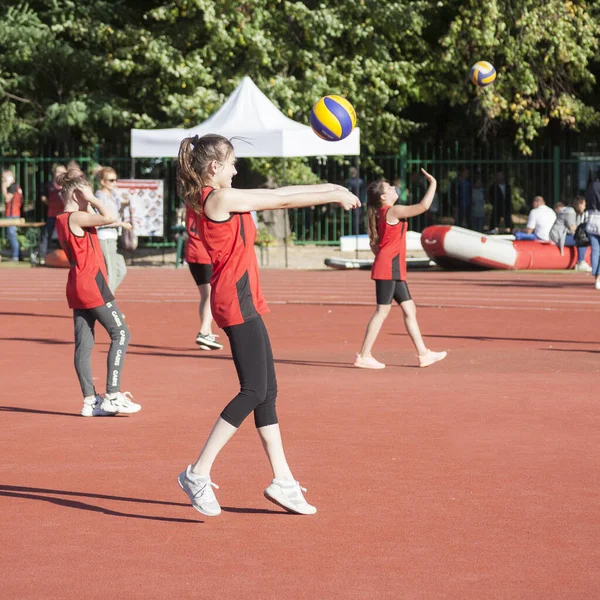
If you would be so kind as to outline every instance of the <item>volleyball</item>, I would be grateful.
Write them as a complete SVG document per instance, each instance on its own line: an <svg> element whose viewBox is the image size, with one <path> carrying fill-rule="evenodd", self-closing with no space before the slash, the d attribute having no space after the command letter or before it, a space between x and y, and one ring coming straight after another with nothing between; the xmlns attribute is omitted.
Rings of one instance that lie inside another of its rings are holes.
<svg viewBox="0 0 600 600"><path fill-rule="evenodd" d="M494 82L496 78L496 71L492 64L486 61L479 61L472 66L470 73L470 78L473 84L479 87L484 87Z"/></svg>
<svg viewBox="0 0 600 600"><path fill-rule="evenodd" d="M311 127L317 136L327 141L338 141L347 137L353 130L356 124L356 113L352 105L344 98L337 95L327 95L316 102L312 108L310 114L310 123Z"/></svg>

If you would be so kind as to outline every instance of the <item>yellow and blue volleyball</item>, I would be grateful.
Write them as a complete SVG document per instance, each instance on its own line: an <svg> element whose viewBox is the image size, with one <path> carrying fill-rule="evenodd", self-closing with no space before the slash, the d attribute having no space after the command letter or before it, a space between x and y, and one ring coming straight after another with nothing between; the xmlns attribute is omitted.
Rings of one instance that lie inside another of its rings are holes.
<svg viewBox="0 0 600 600"><path fill-rule="evenodd" d="M325 140L330 141L338 141L347 137L353 130L356 124L356 113L351 103L341 96L335 95L327 95L314 104L310 113L310 125L316 135Z"/></svg>
<svg viewBox="0 0 600 600"><path fill-rule="evenodd" d="M493 65L486 61L479 61L472 66L470 73L470 78L473 84L479 87L484 87L494 82L496 78L496 71Z"/></svg>

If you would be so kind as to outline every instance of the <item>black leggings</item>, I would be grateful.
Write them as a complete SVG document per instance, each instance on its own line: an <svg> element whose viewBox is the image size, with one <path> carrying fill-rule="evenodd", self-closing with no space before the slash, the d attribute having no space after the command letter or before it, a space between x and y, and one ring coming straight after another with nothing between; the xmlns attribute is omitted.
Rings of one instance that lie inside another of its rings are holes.
<svg viewBox="0 0 600 600"><path fill-rule="evenodd" d="M276 410L277 384L275 373L273 356L267 330L261 317L257 317L245 323L223 328L229 339L233 358L240 383L240 392L224 409L221 414L222 418L235 427L239 427L247 416L254 410L254 425L258 428L278 423Z"/></svg>

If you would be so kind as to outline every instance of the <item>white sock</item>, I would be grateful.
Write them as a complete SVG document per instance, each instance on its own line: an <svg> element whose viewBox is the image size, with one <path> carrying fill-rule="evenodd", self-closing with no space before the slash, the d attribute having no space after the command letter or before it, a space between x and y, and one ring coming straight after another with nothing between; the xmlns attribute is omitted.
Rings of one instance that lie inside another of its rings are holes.
<svg viewBox="0 0 600 600"><path fill-rule="evenodd" d="M295 481L293 477L294 476L289 476L287 475L282 477L276 478L277 483L278 482L283 482L292 483Z"/></svg>
<svg viewBox="0 0 600 600"><path fill-rule="evenodd" d="M90 396L87 396L83 398L84 403L89 404L94 404L96 400L96 396L94 395Z"/></svg>
<svg viewBox="0 0 600 600"><path fill-rule="evenodd" d="M105 394L105 398L111 400L115 399L116 398L118 393L117 392L109 393L108 392Z"/></svg>
<svg viewBox="0 0 600 600"><path fill-rule="evenodd" d="M210 480L210 477L206 476L200 476L193 473L191 465L189 465L186 470L186 476L191 480L197 482L206 482Z"/></svg>

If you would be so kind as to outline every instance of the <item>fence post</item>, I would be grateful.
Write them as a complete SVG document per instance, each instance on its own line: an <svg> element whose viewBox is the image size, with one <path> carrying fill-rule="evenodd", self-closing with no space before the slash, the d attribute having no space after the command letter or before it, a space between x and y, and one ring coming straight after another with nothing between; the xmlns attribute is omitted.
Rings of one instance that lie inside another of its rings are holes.
<svg viewBox="0 0 600 600"><path fill-rule="evenodd" d="M407 204L407 187L408 183L406 181L407 152L407 142L401 142L400 147L399 175L402 182L404 183L401 194L402 194L401 200L403 204Z"/></svg>
<svg viewBox="0 0 600 600"><path fill-rule="evenodd" d="M553 170L554 168L553 176L553 204L556 205L560 200L560 146L556 144L553 148Z"/></svg>

